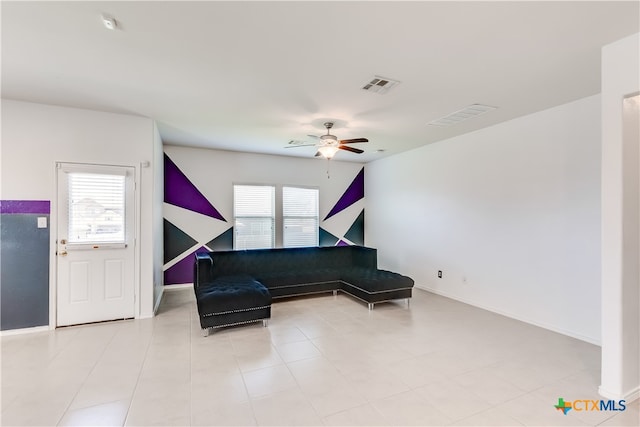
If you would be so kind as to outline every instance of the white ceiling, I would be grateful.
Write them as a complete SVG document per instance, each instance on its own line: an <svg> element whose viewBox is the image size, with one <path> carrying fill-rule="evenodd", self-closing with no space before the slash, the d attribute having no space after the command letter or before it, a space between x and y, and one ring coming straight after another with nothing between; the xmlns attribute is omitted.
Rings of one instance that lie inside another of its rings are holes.
<svg viewBox="0 0 640 427"><path fill-rule="evenodd" d="M323 121L337 121L332 133L343 139L367 136L371 142L356 146L367 151L361 155L340 151L335 160L366 162L585 97L600 92L600 47L639 31L639 1L535 2L267 2L2 2L2 98L6 98L146 116L157 121L164 143L263 153L313 157L314 147L284 149L290 139L306 141L308 134L323 134ZM497 110L448 128L427 127L428 122L475 103L497 106ZM402 82L385 95L366 92L360 88L376 74ZM111 15L120 23L116 31L106 30L100 18L103 13Z"/></svg>

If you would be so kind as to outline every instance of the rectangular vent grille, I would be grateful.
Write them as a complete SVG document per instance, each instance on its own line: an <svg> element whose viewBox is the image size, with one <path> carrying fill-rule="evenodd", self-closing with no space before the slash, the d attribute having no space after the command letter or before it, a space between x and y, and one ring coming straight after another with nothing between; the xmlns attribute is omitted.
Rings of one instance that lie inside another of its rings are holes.
<svg viewBox="0 0 640 427"><path fill-rule="evenodd" d="M454 125L496 109L497 107L479 104L472 104L472 105L443 117L432 121L426 124L433 126L444 127Z"/></svg>
<svg viewBox="0 0 640 427"><path fill-rule="evenodd" d="M383 77L378 76L374 76L374 78L372 79L362 87L362 89L371 92L377 93L382 95L388 92L392 88L401 82Z"/></svg>

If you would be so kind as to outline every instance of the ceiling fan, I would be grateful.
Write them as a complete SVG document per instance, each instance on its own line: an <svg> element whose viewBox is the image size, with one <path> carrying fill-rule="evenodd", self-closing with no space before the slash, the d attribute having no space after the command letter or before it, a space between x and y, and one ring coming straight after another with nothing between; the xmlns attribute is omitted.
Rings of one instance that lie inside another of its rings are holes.
<svg viewBox="0 0 640 427"><path fill-rule="evenodd" d="M315 157L321 156L330 160L335 155L338 150L343 150L359 154L363 153L363 150L351 147L345 144L360 143L364 143L369 141L365 138L358 138L342 140L338 140L336 136L330 134L330 130L334 124L333 122L325 122L324 125L327 130L326 134L321 136L309 135L307 136L314 138L318 138L320 141L314 144L306 144L295 140L289 141L289 146L284 148L292 148L308 146L314 146L318 147L318 151L316 152Z"/></svg>

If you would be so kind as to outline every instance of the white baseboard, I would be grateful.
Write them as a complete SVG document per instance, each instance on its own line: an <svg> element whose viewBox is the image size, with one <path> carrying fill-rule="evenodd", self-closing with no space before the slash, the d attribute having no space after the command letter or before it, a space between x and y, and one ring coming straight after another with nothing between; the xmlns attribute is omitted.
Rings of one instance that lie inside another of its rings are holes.
<svg viewBox="0 0 640 427"><path fill-rule="evenodd" d="M624 400L628 403L632 402L640 398L640 385L630 391L626 393L615 393L600 386L598 389L598 393L602 396L608 399L615 400Z"/></svg>
<svg viewBox="0 0 640 427"><path fill-rule="evenodd" d="M161 291L156 299L155 304L154 302L153 314L155 317L155 313L156 314L164 293L164 286L163 286Z"/></svg>
<svg viewBox="0 0 640 427"><path fill-rule="evenodd" d="M564 335L599 346L601 346L601 341L593 337L583 335L572 331L559 328L553 325L546 324L495 308L487 306L472 300L464 298L439 290L433 289L423 285L415 285L417 288L439 295L488 311L523 322Z"/></svg>
<svg viewBox="0 0 640 427"><path fill-rule="evenodd" d="M193 288L193 283L185 283L183 284L178 284L164 285L164 291L172 291L179 290L187 288Z"/></svg>
<svg viewBox="0 0 640 427"><path fill-rule="evenodd" d="M49 331L50 329L48 325L44 326L33 327L27 328L15 329L0 331L0 336L8 336L25 334L41 332Z"/></svg>
<svg viewBox="0 0 640 427"><path fill-rule="evenodd" d="M181 290L194 287L192 283L186 283L182 284L162 285L162 292L158 296L155 302L153 312L153 316L148 316L151 317L155 316L160 305L164 292L169 292L174 291Z"/></svg>

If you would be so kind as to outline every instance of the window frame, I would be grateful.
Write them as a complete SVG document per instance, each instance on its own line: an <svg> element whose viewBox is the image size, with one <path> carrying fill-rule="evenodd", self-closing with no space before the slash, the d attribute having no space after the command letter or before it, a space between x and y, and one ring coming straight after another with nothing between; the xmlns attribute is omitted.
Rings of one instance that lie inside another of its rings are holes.
<svg viewBox="0 0 640 427"><path fill-rule="evenodd" d="M276 230L277 222L276 218L277 214L276 191L277 187L272 184L268 184L238 183L234 183L232 188L233 202L233 225L234 229L233 236L233 250L267 249L269 249L277 247L276 238L277 235ZM271 216L261 215L237 215L237 197L236 188L238 187L265 187L271 189ZM266 246L246 245L247 244L240 245L238 221L239 218L245 218L249 220L263 218L271 218L271 225L270 246Z"/></svg>
<svg viewBox="0 0 640 427"><path fill-rule="evenodd" d="M282 247L285 248L308 247L319 247L319 233L320 217L319 213L320 195L320 191L319 187L312 186L292 185L285 184L280 187L281 200L280 206L281 210L281 218L280 222L282 226ZM297 190L310 190L315 191L315 210L314 215L285 215L286 210L285 205L286 202L285 193L286 188ZM286 220L288 219L301 219L299 220L312 219L314 220L314 228L315 233L313 245L287 245L287 229Z"/></svg>
<svg viewBox="0 0 640 427"><path fill-rule="evenodd" d="M129 173L125 170L110 167L99 171L83 168L71 168L64 170L67 176L66 208L67 247L72 248L93 247L97 245L126 245L129 239L128 222L126 216L130 189L127 181ZM118 231L114 233L109 233L99 229L100 224L109 227L117 227ZM75 234L90 226L92 233L87 230L85 238ZM113 215L119 216L119 220L113 221L108 211ZM81 212L87 210L86 215ZM104 237L99 235L105 233Z"/></svg>

